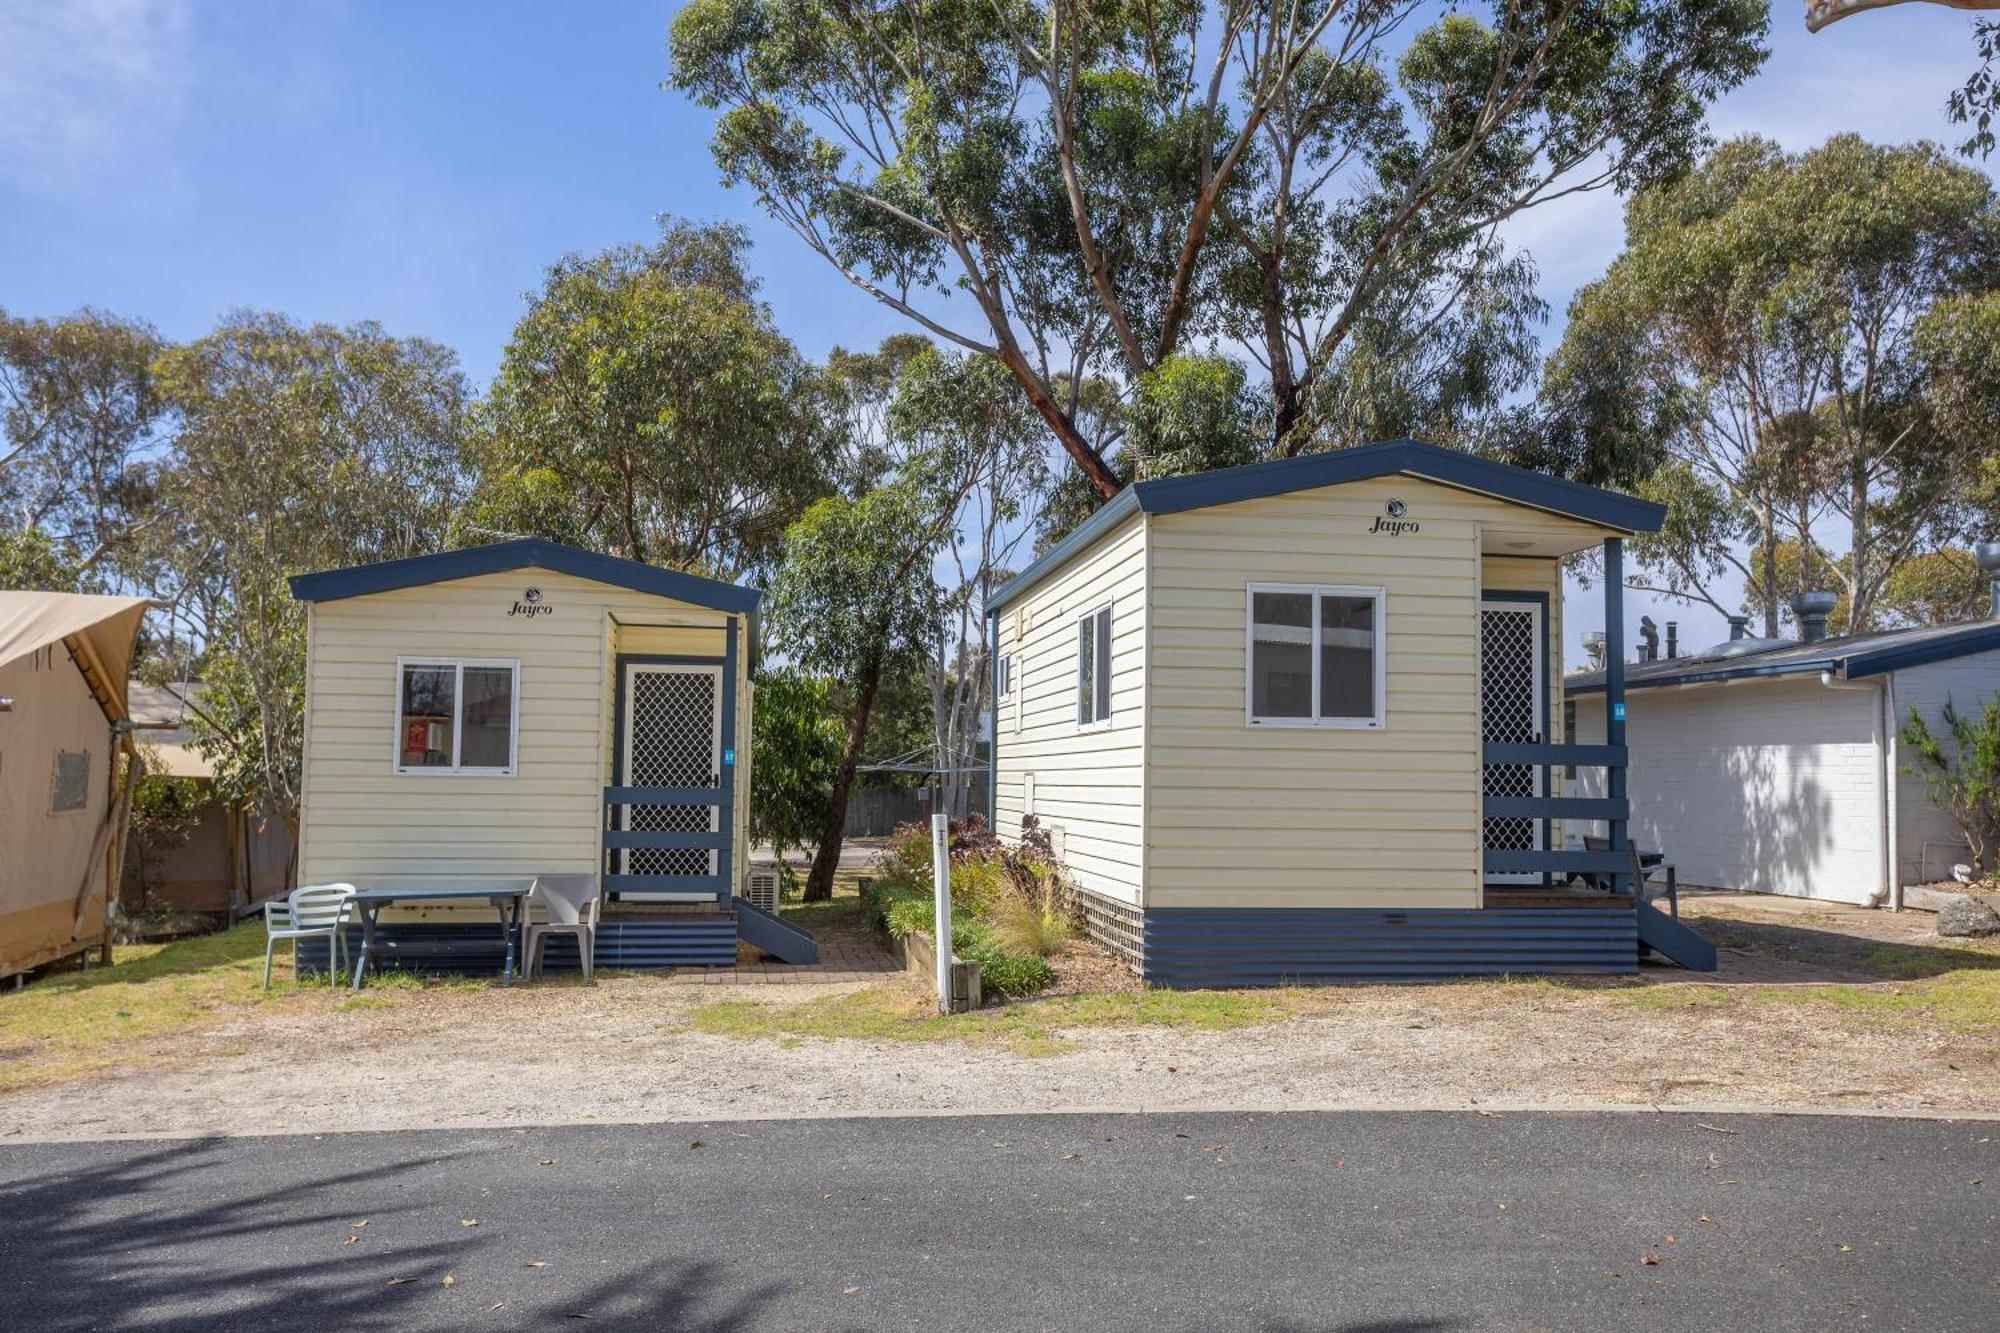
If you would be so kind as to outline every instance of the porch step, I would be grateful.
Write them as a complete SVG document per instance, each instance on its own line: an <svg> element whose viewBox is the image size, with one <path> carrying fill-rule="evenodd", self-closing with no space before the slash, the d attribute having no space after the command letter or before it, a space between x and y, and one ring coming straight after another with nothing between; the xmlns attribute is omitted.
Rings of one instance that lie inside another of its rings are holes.
<svg viewBox="0 0 2000 1333"><path fill-rule="evenodd" d="M1688 970L1706 972L1716 970L1718 962L1715 946L1693 930L1649 904L1643 903L1637 907L1638 936L1640 944L1647 946Z"/></svg>
<svg viewBox="0 0 2000 1333"><path fill-rule="evenodd" d="M816 964L819 960L818 944L809 933L743 898L738 898L735 902L737 932L742 939L784 962L796 964Z"/></svg>

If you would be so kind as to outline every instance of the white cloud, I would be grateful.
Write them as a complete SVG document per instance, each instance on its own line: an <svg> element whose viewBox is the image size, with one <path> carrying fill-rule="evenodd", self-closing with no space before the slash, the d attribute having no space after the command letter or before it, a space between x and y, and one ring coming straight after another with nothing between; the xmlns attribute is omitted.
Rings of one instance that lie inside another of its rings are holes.
<svg viewBox="0 0 2000 1333"><path fill-rule="evenodd" d="M37 193L61 194L87 190L111 178L119 165L163 146L192 78L188 53L188 0L0 0L0 179Z"/></svg>

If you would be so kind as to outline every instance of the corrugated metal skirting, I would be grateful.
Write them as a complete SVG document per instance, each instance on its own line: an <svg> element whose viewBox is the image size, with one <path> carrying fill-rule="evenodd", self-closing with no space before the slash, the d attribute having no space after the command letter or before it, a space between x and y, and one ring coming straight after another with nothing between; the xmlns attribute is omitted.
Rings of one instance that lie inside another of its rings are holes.
<svg viewBox="0 0 2000 1333"><path fill-rule="evenodd" d="M647 968L689 966L732 966L736 960L737 925L731 916L675 919L607 920L599 924L594 961L598 968ZM380 966L427 974L500 972L504 951L498 924L432 923L386 923L377 929ZM555 934L544 945L544 967L548 970L579 970L580 964L575 937ZM322 940L299 941L302 970L317 971L325 968L328 944ZM349 926L350 957L359 950L361 929Z"/></svg>
<svg viewBox="0 0 2000 1333"><path fill-rule="evenodd" d="M1636 919L1633 911L1564 909L1154 909L1145 912L1144 976L1151 983L1174 987L1264 986L1294 983L1415 980L1502 974L1630 974L1637 971Z"/></svg>

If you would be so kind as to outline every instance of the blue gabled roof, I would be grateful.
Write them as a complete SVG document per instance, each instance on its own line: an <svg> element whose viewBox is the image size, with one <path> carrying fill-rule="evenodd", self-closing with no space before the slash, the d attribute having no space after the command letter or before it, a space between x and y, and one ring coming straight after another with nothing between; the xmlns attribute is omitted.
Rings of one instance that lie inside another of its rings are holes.
<svg viewBox="0 0 2000 1333"><path fill-rule="evenodd" d="M1357 447L1175 477L1132 482L988 600L987 609L994 612L1063 566L1071 557L1135 512L1167 514L1399 474L1411 475L1629 533L1659 531L1666 514L1663 505L1415 440L1392 440Z"/></svg>
<svg viewBox="0 0 2000 1333"><path fill-rule="evenodd" d="M480 575L535 567L731 613L754 614L762 598L756 589L589 551L541 539L515 540L392 561L292 576L288 583L295 599L312 602L336 600Z"/></svg>
<svg viewBox="0 0 2000 1333"><path fill-rule="evenodd" d="M1627 693L1638 689L1829 672L1846 679L1858 679L2000 648L2000 620L1989 620L1887 631L1825 639L1810 643L1786 643L1755 651L1728 655L1708 654L1626 664ZM1604 689L1602 670L1574 673L1563 680L1565 693L1594 694Z"/></svg>

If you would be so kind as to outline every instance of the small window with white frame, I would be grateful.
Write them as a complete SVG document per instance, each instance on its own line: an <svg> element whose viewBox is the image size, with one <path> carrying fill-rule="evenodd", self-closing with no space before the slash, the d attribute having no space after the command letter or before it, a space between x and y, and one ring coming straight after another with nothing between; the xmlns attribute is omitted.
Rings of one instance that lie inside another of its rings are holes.
<svg viewBox="0 0 2000 1333"><path fill-rule="evenodd" d="M1005 699L1013 693L1013 654L999 654L996 665L996 694L998 698Z"/></svg>
<svg viewBox="0 0 2000 1333"><path fill-rule="evenodd" d="M1079 728L1108 726L1111 718L1112 608L1108 603L1080 616L1077 622L1076 703Z"/></svg>
<svg viewBox="0 0 2000 1333"><path fill-rule="evenodd" d="M1252 583L1246 589L1246 722L1254 726L1315 726L1378 729L1385 725L1384 633L1385 596L1382 588L1327 585Z"/></svg>
<svg viewBox="0 0 2000 1333"><path fill-rule="evenodd" d="M519 662L509 660L432 658L398 658L397 663L397 705L394 771L399 774L434 773L509 775L515 771L518 742Z"/></svg>

